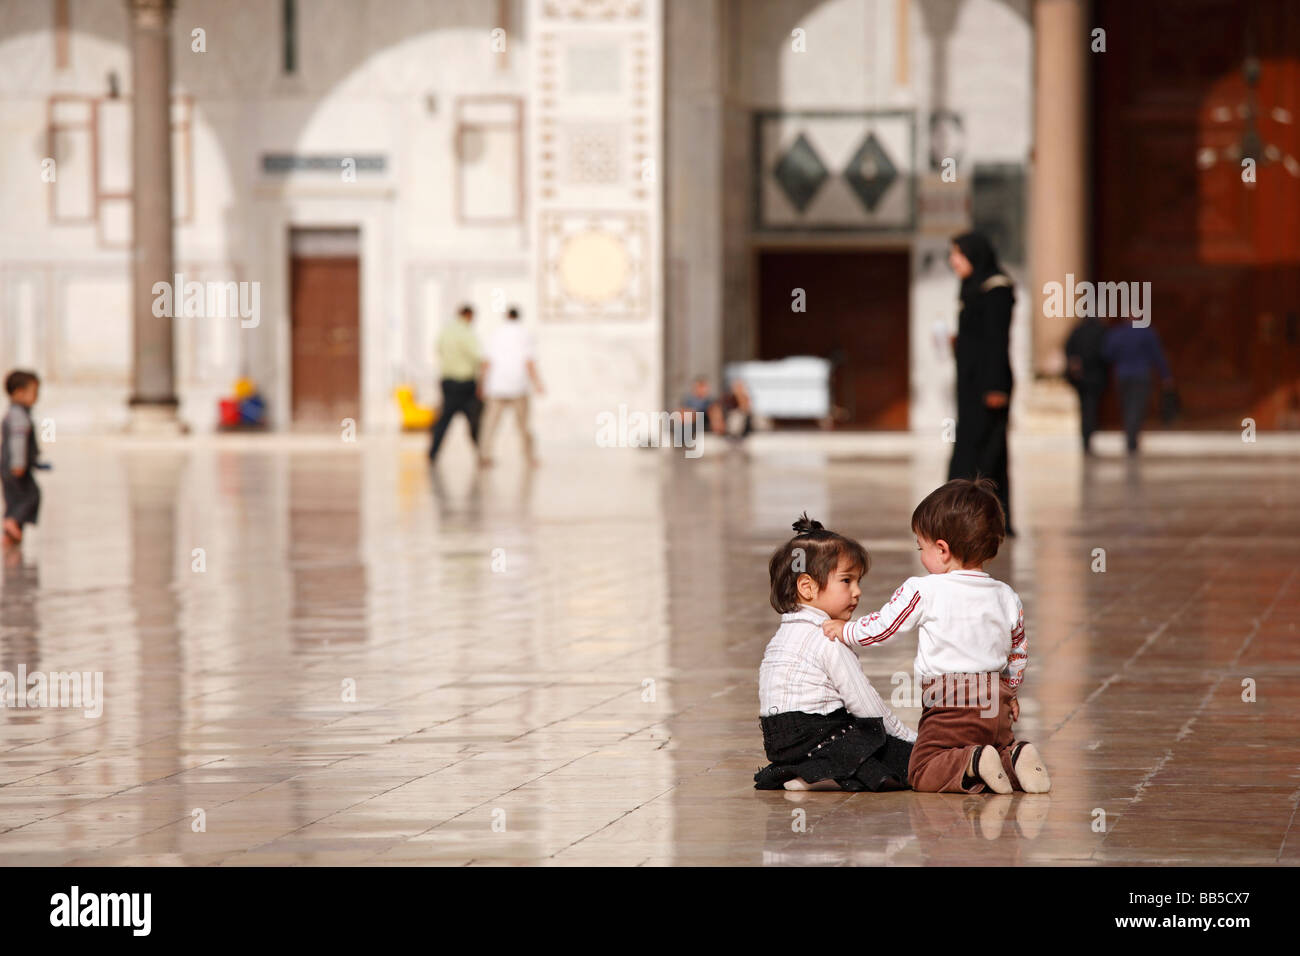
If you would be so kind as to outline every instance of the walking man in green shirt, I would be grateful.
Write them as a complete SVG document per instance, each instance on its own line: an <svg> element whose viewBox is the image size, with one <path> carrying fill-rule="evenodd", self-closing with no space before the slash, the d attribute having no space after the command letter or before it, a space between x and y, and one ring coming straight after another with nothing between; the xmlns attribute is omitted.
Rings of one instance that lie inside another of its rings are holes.
<svg viewBox="0 0 1300 956"><path fill-rule="evenodd" d="M441 375L442 407L432 429L432 443L429 454L430 461L435 459L452 418L458 412L465 415L470 427L472 438L477 446L481 404L477 396L476 380L481 362L481 352L477 338L471 327L474 311L467 303L460 308L458 318L445 326L439 336L437 346Z"/></svg>

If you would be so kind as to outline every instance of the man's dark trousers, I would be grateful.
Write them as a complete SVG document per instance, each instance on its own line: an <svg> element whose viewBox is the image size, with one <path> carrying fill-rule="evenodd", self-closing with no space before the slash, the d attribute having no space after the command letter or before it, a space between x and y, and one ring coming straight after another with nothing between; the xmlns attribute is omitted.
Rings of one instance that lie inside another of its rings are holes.
<svg viewBox="0 0 1300 956"><path fill-rule="evenodd" d="M439 449L453 416L458 413L463 413L466 417L470 427L472 439L477 446L479 424L482 407L476 393L477 388L475 380L463 380L441 379L442 407L432 430L432 443L429 455L431 460L436 458Z"/></svg>
<svg viewBox="0 0 1300 956"><path fill-rule="evenodd" d="M1117 388L1120 401L1126 440L1127 450L1131 453L1138 451L1138 436L1147 413L1150 399L1151 380L1148 375L1137 377L1117 378Z"/></svg>

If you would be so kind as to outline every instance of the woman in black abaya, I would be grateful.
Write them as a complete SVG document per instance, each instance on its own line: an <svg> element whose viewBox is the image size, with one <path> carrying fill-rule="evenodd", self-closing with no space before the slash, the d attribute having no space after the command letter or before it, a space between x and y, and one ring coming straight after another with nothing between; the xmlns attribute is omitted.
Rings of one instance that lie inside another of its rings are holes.
<svg viewBox="0 0 1300 956"><path fill-rule="evenodd" d="M995 483L1006 517L1008 535L1013 534L1009 504L1007 430L1009 407L1013 382L1009 356L1009 336L1014 294L1012 280L1003 272L991 243L982 233L970 232L955 237L950 250L949 264L962 281L960 295L961 306L957 334L953 341L957 367L957 422L955 442L948 479L986 477Z"/></svg>

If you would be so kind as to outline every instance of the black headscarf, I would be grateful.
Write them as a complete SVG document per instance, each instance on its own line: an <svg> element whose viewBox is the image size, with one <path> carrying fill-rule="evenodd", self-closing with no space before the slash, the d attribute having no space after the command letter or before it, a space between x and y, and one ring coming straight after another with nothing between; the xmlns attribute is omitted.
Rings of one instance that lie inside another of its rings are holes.
<svg viewBox="0 0 1300 956"><path fill-rule="evenodd" d="M952 241L969 261L973 268L970 276L962 280L960 296L963 303L969 303L981 293L981 286L992 276L1005 273L998 260L996 252L990 240L982 232L970 231L954 237Z"/></svg>

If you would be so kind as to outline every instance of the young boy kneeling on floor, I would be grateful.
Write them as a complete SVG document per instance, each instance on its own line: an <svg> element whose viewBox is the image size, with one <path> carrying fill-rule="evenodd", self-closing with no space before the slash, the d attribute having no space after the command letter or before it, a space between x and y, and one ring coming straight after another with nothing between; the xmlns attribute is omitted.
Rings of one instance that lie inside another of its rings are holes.
<svg viewBox="0 0 1300 956"><path fill-rule="evenodd" d="M821 625L827 636L853 647L871 646L912 628L920 631L914 670L921 682L923 707L917 742L911 755L908 779L913 790L925 792L1047 792L1051 783L1043 759L1032 743L1014 738L1011 724L1020 718L1016 694L1028 662L1022 604L1015 591L983 570L983 564L995 557L1005 532L1005 519L994 485L987 480L953 479L926 497L914 511L911 524L928 576L908 578L880 611L851 622L828 620Z"/></svg>
<svg viewBox="0 0 1300 956"><path fill-rule="evenodd" d="M860 597L859 579L869 570L868 554L858 542L829 531L805 514L792 525L797 534L774 552L769 563L772 607L782 615L782 624L767 646L759 672L760 719L766 755L773 762L754 775L756 789L875 791L905 790L908 765L916 733L903 725L866 679L853 652L841 644L827 641L821 630L822 621L848 621Z"/></svg>

